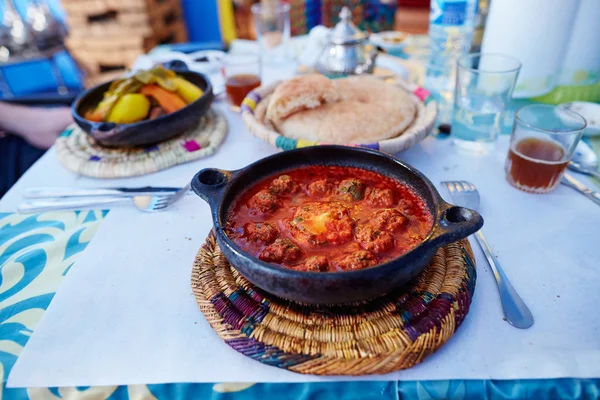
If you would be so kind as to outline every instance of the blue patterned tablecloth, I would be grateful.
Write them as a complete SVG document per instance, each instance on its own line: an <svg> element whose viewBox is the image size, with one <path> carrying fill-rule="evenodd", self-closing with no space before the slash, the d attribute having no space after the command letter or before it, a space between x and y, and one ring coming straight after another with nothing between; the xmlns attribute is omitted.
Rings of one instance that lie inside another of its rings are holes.
<svg viewBox="0 0 600 400"><path fill-rule="evenodd" d="M0 374L3 378L0 399L168 399L176 398L213 399L311 400L316 399L362 400L379 399L519 399L523 398L546 399L600 399L600 379L566 379L544 380L496 381L473 380L461 381L409 381L269 384L265 383L198 383L62 388L9 389L5 387L6 380L19 355L53 297L63 278L75 261L78 255L89 243L106 213L101 211L84 211L80 212L57 212L32 215L0 214Z"/></svg>

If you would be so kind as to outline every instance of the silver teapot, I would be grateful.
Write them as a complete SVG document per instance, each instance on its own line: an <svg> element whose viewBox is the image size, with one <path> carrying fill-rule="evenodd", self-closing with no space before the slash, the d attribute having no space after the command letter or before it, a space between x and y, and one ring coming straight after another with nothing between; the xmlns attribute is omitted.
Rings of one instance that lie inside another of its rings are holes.
<svg viewBox="0 0 600 400"><path fill-rule="evenodd" d="M375 47L367 42L368 34L362 31L355 26L351 20L352 14L348 7L343 7L340 13L340 21L335 27L330 35L328 44L317 61L316 68L320 73L332 77L336 77L372 73L374 68L377 51Z"/></svg>

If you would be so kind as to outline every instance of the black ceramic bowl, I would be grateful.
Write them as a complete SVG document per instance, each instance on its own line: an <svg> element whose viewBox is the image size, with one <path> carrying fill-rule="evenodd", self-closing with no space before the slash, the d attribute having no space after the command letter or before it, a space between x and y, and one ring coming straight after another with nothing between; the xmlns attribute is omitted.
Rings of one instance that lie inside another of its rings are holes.
<svg viewBox="0 0 600 400"><path fill-rule="evenodd" d="M207 112L214 98L211 82L202 74L189 71L175 71L179 75L198 86L204 93L200 98L180 110L154 119L128 124L118 124L106 122L95 122L87 120L83 117L86 111L93 110L101 100L112 81L104 83L89 89L80 95L72 105L72 115L78 126L104 146L109 147L138 147L152 145L174 137L196 126L203 115Z"/></svg>
<svg viewBox="0 0 600 400"><path fill-rule="evenodd" d="M313 146L284 152L265 158L237 171L224 171L216 169L203 169L197 173L192 182L193 191L210 204L217 241L227 260L245 277L256 286L272 294L295 301L313 304L339 304L375 298L405 284L418 275L428 264L439 247L466 237L475 232L483 225L483 219L476 211L450 205L443 200L432 184L421 172L391 156L372 150L338 146ZM300 272L264 262L247 254L226 236L224 226L229 208L237 196L256 183L270 176L310 165L331 165L363 168L390 177L411 187L425 202L435 219L432 229L422 243L404 255L382 264L366 269L338 272Z"/></svg>

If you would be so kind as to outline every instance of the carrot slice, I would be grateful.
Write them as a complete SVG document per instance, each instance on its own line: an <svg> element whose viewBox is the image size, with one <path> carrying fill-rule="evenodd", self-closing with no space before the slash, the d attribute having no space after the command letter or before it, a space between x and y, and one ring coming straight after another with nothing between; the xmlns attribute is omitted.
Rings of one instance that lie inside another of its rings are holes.
<svg viewBox="0 0 600 400"><path fill-rule="evenodd" d="M187 105L185 101L180 97L176 94L168 91L155 84L151 84L149 85L145 85L140 89L140 93L154 98L159 104L163 109L169 113L177 111L183 108Z"/></svg>
<svg viewBox="0 0 600 400"><path fill-rule="evenodd" d="M84 114L84 118L87 120L95 122L102 122L104 119L104 114L103 116L100 110L100 112L95 109L95 110L88 111Z"/></svg>

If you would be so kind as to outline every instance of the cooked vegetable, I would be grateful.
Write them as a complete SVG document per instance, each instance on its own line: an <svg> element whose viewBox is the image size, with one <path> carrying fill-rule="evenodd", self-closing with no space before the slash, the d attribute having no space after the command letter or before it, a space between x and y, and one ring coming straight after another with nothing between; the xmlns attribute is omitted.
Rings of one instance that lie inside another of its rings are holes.
<svg viewBox="0 0 600 400"><path fill-rule="evenodd" d="M159 106L152 106L149 113L148 118L150 120L154 119L166 114L166 112Z"/></svg>
<svg viewBox="0 0 600 400"><path fill-rule="evenodd" d="M135 79L143 84L149 84L154 83L155 80L153 75L150 71L144 70L140 70L134 75Z"/></svg>
<svg viewBox="0 0 600 400"><path fill-rule="evenodd" d="M144 95L153 97L159 104L163 109L169 113L177 111L185 107L186 103L183 99L176 94L168 91L159 86L155 84L145 85L140 89L140 93Z"/></svg>
<svg viewBox="0 0 600 400"><path fill-rule="evenodd" d="M88 111L84 113L84 118L90 121L97 122L102 122L104 119L103 111L98 107L96 109Z"/></svg>
<svg viewBox="0 0 600 400"><path fill-rule="evenodd" d="M83 113L86 119L97 122L106 121L117 123L132 123L148 118L153 119L163 114L177 111L202 96L203 91L195 85L179 76L174 71L157 66L149 70L138 71L133 76L112 82L95 109ZM150 108L156 106L151 114Z"/></svg>
<svg viewBox="0 0 600 400"><path fill-rule="evenodd" d="M132 123L140 121L146 118L148 115L150 107L150 102L146 96L142 94L125 94L117 101L109 115L107 121L115 123Z"/></svg>
<svg viewBox="0 0 600 400"><path fill-rule="evenodd" d="M177 94L183 98L188 104L193 102L202 96L203 92L202 90L192 83L180 77L174 77L173 80L177 87Z"/></svg>
<svg viewBox="0 0 600 400"><path fill-rule="evenodd" d="M104 93L103 99L94 110L85 114L86 119L97 122L105 121L110 114L112 109L121 97L127 94L136 92L141 88L142 84L133 78L127 78L125 79L117 80L110 85L108 91Z"/></svg>
<svg viewBox="0 0 600 400"><path fill-rule="evenodd" d="M171 92L175 92L179 88L173 79L177 77L176 73L170 70L166 69L161 66L157 66L147 71L142 70L137 72L134 77L135 79L144 84L150 84L155 83L164 89Z"/></svg>
<svg viewBox="0 0 600 400"><path fill-rule="evenodd" d="M104 95L105 98L111 95L120 96L129 93L134 93L138 91L143 84L132 77L128 77L130 78L121 79L113 82L110 86L108 91Z"/></svg>

